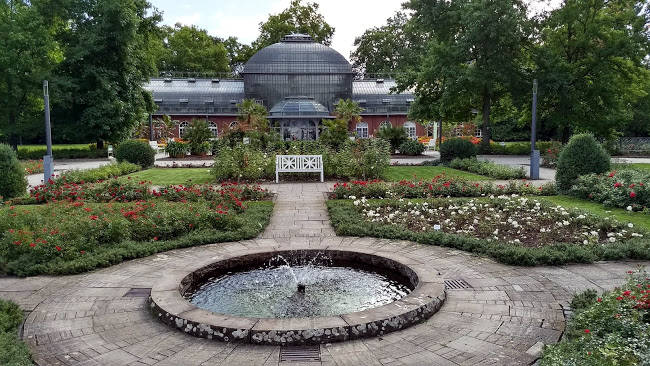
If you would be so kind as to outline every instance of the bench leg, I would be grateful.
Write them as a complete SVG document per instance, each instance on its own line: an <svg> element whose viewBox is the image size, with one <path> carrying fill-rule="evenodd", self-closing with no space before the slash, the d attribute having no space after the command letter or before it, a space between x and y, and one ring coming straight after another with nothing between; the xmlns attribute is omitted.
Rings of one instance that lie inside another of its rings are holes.
<svg viewBox="0 0 650 366"><path fill-rule="evenodd" d="M323 183L324 181L324 173L321 169L320 174L320 182Z"/></svg>
<svg viewBox="0 0 650 366"><path fill-rule="evenodd" d="M276 171L276 184L279 183L279 174L277 170Z"/></svg>

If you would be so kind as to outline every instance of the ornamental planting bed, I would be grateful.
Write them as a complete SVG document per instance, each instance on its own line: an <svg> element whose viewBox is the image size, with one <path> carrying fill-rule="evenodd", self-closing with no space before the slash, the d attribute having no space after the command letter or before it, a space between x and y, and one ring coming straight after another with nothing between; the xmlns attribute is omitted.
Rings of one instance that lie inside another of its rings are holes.
<svg viewBox="0 0 650 366"><path fill-rule="evenodd" d="M30 197L15 200L0 207L0 272L24 276L43 273L54 274L76 273L171 249L211 243L248 239L257 236L268 224L273 207L269 193L258 186L226 184L217 187L207 186L170 186L152 190L148 182L137 182L126 179L113 179L103 182L79 184L55 182L49 186L39 186L32 190Z"/></svg>

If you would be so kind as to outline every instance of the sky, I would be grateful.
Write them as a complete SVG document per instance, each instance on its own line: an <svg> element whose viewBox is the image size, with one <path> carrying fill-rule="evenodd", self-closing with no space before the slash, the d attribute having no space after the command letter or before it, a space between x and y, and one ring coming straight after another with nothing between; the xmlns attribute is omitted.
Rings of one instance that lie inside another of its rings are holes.
<svg viewBox="0 0 650 366"><path fill-rule="evenodd" d="M178 22L187 25L194 25L207 30L209 34L223 38L235 36L243 43L250 43L256 39L259 33L259 23L265 21L270 14L277 14L289 6L290 0L151 0L152 5L163 12L163 24L173 25ZM319 10L326 20L335 30L331 46L348 59L352 50L355 37L362 35L365 30L385 24L387 19L400 9L404 0L307 0L320 4ZM528 0L534 12L555 7L562 0Z"/></svg>

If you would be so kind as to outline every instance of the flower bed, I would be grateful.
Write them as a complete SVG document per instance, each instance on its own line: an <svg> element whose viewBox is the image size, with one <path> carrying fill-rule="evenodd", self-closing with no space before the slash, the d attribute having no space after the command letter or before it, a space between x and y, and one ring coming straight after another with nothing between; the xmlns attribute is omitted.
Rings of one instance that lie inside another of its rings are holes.
<svg viewBox="0 0 650 366"><path fill-rule="evenodd" d="M31 160L21 161L21 164L25 171L25 174L28 175L42 173L44 172L43 160L39 160Z"/></svg>
<svg viewBox="0 0 650 366"><path fill-rule="evenodd" d="M591 200L602 203L606 206L624 208L630 211L650 211L650 173L631 169L617 171L613 171L608 174L599 175L595 174L586 175L579 177L576 183L572 187L569 194L575 197Z"/></svg>
<svg viewBox="0 0 650 366"><path fill-rule="evenodd" d="M451 247L490 256L503 263L517 265L559 264L573 262L587 263L596 260L628 258L650 259L650 243L645 232L610 219L600 219L583 212L566 210L530 199L506 198L493 199L488 197L479 199L437 200L392 200L370 201L352 199L327 201L330 218L337 235L366 236L407 240L428 244Z"/></svg>
<svg viewBox="0 0 650 366"><path fill-rule="evenodd" d="M461 159L456 158L447 164L450 168L462 170L497 179L522 179L526 177L526 175L523 168L514 168L504 165L498 164L488 161L479 161L475 158Z"/></svg>
<svg viewBox="0 0 650 366"><path fill-rule="evenodd" d="M120 162L106 165L96 168L84 170L71 170L64 173L59 177L56 177L55 180L61 180L68 183L85 183L101 181L120 176L125 175L139 171L142 169L139 165L126 162Z"/></svg>
<svg viewBox="0 0 650 366"><path fill-rule="evenodd" d="M404 181L390 183L377 180L367 181L355 181L335 184L330 199L345 199L351 196L371 198L423 198L446 197L479 197L483 196L507 194L534 195L556 195L554 184L548 184L538 187L525 181L518 182L514 181L506 185L495 185L491 183L482 183L451 179L442 174L429 181Z"/></svg>
<svg viewBox="0 0 650 366"><path fill-rule="evenodd" d="M575 297L571 305L576 314L568 323L564 338L560 343L546 346L540 365L639 365L648 363L650 344L650 279L645 271L629 272L629 279L626 285L598 296L595 291L589 290Z"/></svg>

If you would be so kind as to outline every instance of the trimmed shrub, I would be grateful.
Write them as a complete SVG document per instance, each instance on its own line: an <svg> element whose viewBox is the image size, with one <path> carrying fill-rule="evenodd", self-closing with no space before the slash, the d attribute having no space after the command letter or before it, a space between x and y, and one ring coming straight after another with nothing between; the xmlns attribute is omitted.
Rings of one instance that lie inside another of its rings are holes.
<svg viewBox="0 0 650 366"><path fill-rule="evenodd" d="M153 165L155 160L155 152L148 143L136 140L128 140L121 143L115 150L115 156L118 162L126 161L135 164L137 164L144 168L147 168Z"/></svg>
<svg viewBox="0 0 650 366"><path fill-rule="evenodd" d="M409 140L404 142L399 146L399 150L400 154L409 155L413 156L420 155L425 151L425 146L421 143L417 141L413 140Z"/></svg>
<svg viewBox="0 0 650 366"><path fill-rule="evenodd" d="M21 309L14 303L4 300L0 300L0 364L14 366L29 366L33 365L28 348L25 343L20 340L18 336L18 328L21 324L23 319L23 314Z"/></svg>
<svg viewBox="0 0 650 366"><path fill-rule="evenodd" d="M25 177L25 172L17 158L15 153L9 145L4 144L0 144L0 173L0 196L5 199L20 196L25 194L27 186L27 181Z"/></svg>
<svg viewBox="0 0 650 366"><path fill-rule="evenodd" d="M650 211L650 172L639 171L631 169L625 169L620 171L613 171L608 174L589 174L578 177L568 193L571 196L603 203L605 206L623 208L629 211Z"/></svg>
<svg viewBox="0 0 650 366"><path fill-rule="evenodd" d="M461 159L456 158L447 164L451 168L462 170L497 179L521 179L527 177L523 169L524 168L514 168L509 166L498 164L488 161L479 161L475 158Z"/></svg>
<svg viewBox="0 0 650 366"><path fill-rule="evenodd" d="M71 170L63 173L59 179L61 179L67 183L86 183L95 182L133 173L142 170L139 165L127 162L118 163L105 165L97 168L84 170Z"/></svg>
<svg viewBox="0 0 650 366"><path fill-rule="evenodd" d="M531 142L507 142L502 145L500 143L490 142L490 154L497 155L529 155L531 151ZM551 148L558 143L551 141L536 141L536 148L542 152Z"/></svg>
<svg viewBox="0 0 650 366"><path fill-rule="evenodd" d="M391 153L393 153L400 148L400 152L401 151L400 147L404 142L408 141L408 136L405 129L401 126L391 127L393 126L387 126L379 129L376 136L387 141L390 143Z"/></svg>
<svg viewBox="0 0 650 366"><path fill-rule="evenodd" d="M107 158L107 149L97 149L96 144L90 144L86 145L80 144L67 145L53 145L52 150L54 159L70 159L93 158ZM18 157L20 160L41 159L46 155L46 145L25 145L18 147Z"/></svg>
<svg viewBox="0 0 650 366"><path fill-rule="evenodd" d="M441 161L448 162L456 158L462 159L475 157L477 155L477 151L476 146L469 141L463 139L457 138L449 139L442 143L440 149Z"/></svg>
<svg viewBox="0 0 650 366"><path fill-rule="evenodd" d="M556 180L559 191L565 193L569 191L579 176L592 173L601 174L607 172L610 168L610 156L600 144L595 139L593 135L589 134L579 134L571 137L568 143L561 151L558 159L556 176Z"/></svg>

